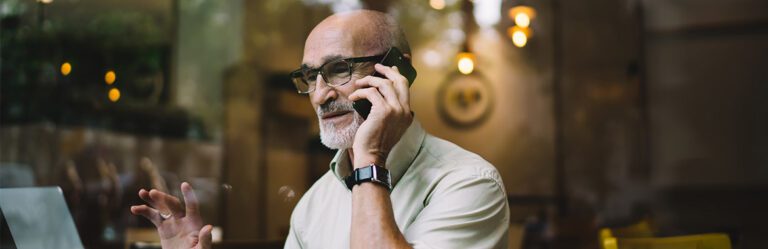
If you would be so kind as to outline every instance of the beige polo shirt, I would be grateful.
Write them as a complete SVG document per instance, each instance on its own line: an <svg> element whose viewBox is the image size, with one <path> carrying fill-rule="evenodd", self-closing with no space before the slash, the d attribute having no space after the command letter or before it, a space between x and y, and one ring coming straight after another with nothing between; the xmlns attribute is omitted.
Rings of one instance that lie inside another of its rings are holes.
<svg viewBox="0 0 768 249"><path fill-rule="evenodd" d="M509 209L503 184L497 170L489 163L479 156L463 149L454 144L427 134L415 119L401 139L394 147L387 160L386 167L390 170L393 186L390 196L397 225L407 241L415 248L447 249L452 248L466 249L471 248L507 248L507 235L509 220ZM303 248L341 249L349 248L351 220L351 192L342 180L350 173L351 168L347 150L339 150L330 164L330 170L317 181L300 200L292 214L290 231L285 244L286 249Z"/></svg>

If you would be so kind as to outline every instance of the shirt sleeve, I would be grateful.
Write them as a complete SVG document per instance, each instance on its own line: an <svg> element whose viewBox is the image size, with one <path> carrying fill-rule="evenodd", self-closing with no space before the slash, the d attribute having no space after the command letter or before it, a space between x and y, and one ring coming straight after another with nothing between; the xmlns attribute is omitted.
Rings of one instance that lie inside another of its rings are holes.
<svg viewBox="0 0 768 249"><path fill-rule="evenodd" d="M417 249L424 248L438 249L461 248L508 248L509 209L505 192L502 184L497 180L498 174L494 170L491 176L483 174L473 176L456 172L449 174L437 184L424 208L411 225L404 233L405 238Z"/></svg>
<svg viewBox="0 0 768 249"><path fill-rule="evenodd" d="M301 242L300 234L296 229L296 225L293 220L295 215L294 213L292 216L291 214L291 227L288 231L288 236L285 240L285 245L282 247L285 249L300 249L305 247L301 245L303 244ZM297 204L296 208L300 207Z"/></svg>
<svg viewBox="0 0 768 249"><path fill-rule="evenodd" d="M289 233L286 239L286 241L284 245L284 249L301 249L302 247L300 241L294 228L293 224L291 224L291 226L289 230Z"/></svg>

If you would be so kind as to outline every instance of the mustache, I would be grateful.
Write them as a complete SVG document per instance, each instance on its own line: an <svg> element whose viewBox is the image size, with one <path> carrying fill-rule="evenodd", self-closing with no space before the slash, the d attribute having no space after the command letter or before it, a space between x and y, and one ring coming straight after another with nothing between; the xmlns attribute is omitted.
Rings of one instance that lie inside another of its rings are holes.
<svg viewBox="0 0 768 249"><path fill-rule="evenodd" d="M352 102L331 101L323 104L317 107L317 114L320 116L325 115L323 114L341 111L352 111L354 110Z"/></svg>

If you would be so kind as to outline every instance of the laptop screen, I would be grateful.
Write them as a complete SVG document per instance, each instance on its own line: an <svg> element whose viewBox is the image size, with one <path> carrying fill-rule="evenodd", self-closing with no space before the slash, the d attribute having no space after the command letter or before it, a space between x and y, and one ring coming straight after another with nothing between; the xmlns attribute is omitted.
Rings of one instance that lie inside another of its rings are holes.
<svg viewBox="0 0 768 249"><path fill-rule="evenodd" d="M36 248L61 248L74 249L83 248L82 244L60 188L56 187L37 187L35 188L8 188L0 189L0 210L2 214L3 226L7 225L12 238L6 238L3 233L2 244L3 248L31 249Z"/></svg>

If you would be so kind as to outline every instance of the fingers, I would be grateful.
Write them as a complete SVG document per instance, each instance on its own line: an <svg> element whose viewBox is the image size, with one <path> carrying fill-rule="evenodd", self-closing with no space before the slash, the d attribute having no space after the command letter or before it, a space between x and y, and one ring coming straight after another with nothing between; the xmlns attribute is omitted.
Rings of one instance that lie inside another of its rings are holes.
<svg viewBox="0 0 768 249"><path fill-rule="evenodd" d="M189 183L185 182L181 184L181 190L184 197L185 206L183 206L178 198L175 197L154 189L149 191L141 189L138 194L140 198L156 209L151 209L159 212L172 214L175 217L180 218L184 217L188 214L195 215L199 215L199 202L194 191Z"/></svg>
<svg viewBox="0 0 768 249"><path fill-rule="evenodd" d="M187 215L196 216L199 214L198 211L198 200L194 191L190 184L184 181L181 185L181 190L184 197L184 200L186 208L186 213Z"/></svg>
<svg viewBox="0 0 768 249"><path fill-rule="evenodd" d="M205 249L211 248L212 244L212 236L211 232L212 230L212 226L210 225L205 225L200 231L198 235L199 240L198 245L194 248Z"/></svg>
<svg viewBox="0 0 768 249"><path fill-rule="evenodd" d="M156 206L154 202L150 197L149 195L149 191L148 191L144 189L140 189L139 193L138 194L140 198L152 206Z"/></svg>
<svg viewBox="0 0 768 249"><path fill-rule="evenodd" d="M143 216L150 221L156 226L159 226L162 221L162 219L158 211L146 205L139 205L135 206L131 206L130 210L132 214L137 215L139 215Z"/></svg>
<svg viewBox="0 0 768 249"><path fill-rule="evenodd" d="M399 100L404 107L409 107L409 84L408 80L401 74L396 66L390 67L379 64L375 64L375 70L385 76L393 82L393 85L397 91Z"/></svg>
<svg viewBox="0 0 768 249"><path fill-rule="evenodd" d="M361 79L356 80L354 84L361 87L361 88L374 87L379 91L389 105L398 109L402 109L402 104L399 100L398 94L395 89L392 82L390 80L372 76L368 76Z"/></svg>
<svg viewBox="0 0 768 249"><path fill-rule="evenodd" d="M179 199L175 197L154 189L149 191L149 197L154 204L156 204L152 206L162 212L170 212L174 217L181 218L185 216L185 211Z"/></svg>
<svg viewBox="0 0 768 249"><path fill-rule="evenodd" d="M361 88L375 87L386 102L396 112L410 113L409 94L408 80L398 72L400 71L396 66L390 67L379 64L375 64L376 71L384 75L387 78L368 76L358 80L356 80L354 84Z"/></svg>
<svg viewBox="0 0 768 249"><path fill-rule="evenodd" d="M177 198L173 197L162 192L154 189L149 191L141 189L138 194L140 198L156 209L159 213L171 215L175 215L178 217L184 217L183 208L174 208L173 200L175 199L175 202L179 203L178 206L180 206L180 203ZM172 203L167 203L170 201Z"/></svg>
<svg viewBox="0 0 768 249"><path fill-rule="evenodd" d="M350 94L348 98L353 101L361 99L366 99L372 103L372 107L371 112L382 112L381 108L389 108L389 106L379 91L375 88L364 88L356 90L351 94Z"/></svg>

